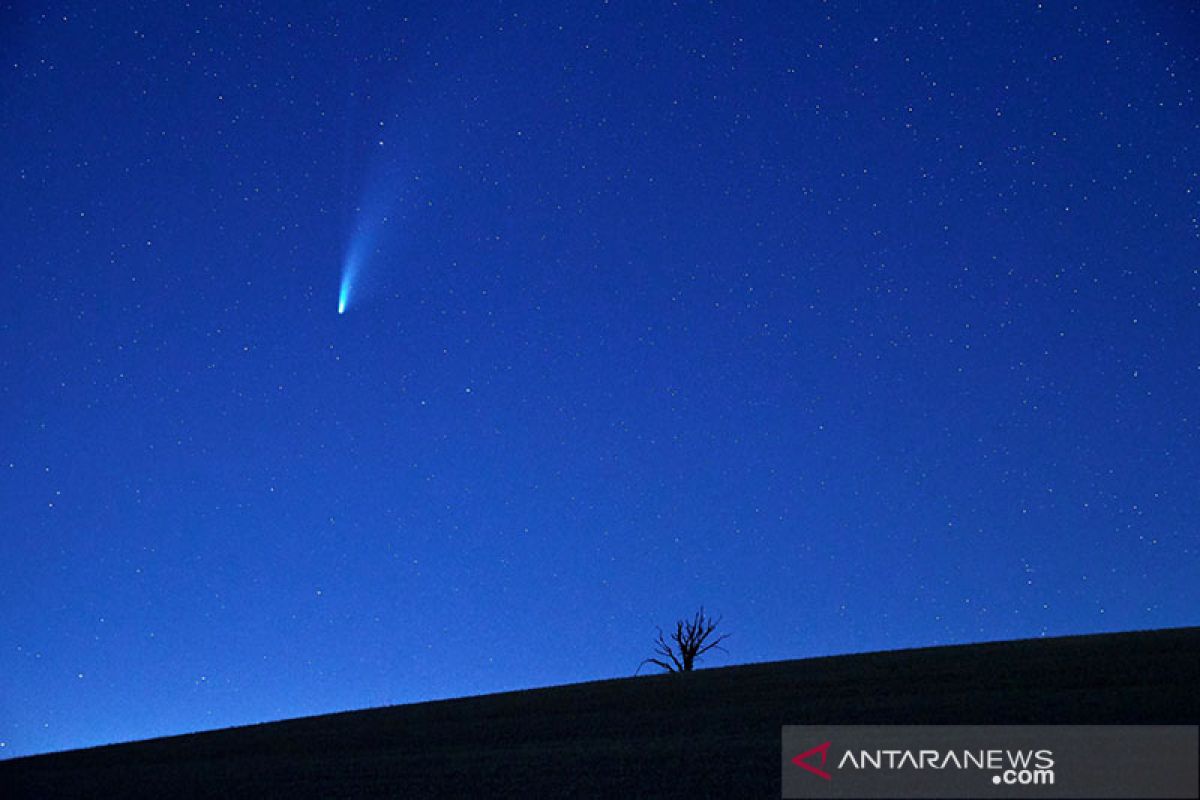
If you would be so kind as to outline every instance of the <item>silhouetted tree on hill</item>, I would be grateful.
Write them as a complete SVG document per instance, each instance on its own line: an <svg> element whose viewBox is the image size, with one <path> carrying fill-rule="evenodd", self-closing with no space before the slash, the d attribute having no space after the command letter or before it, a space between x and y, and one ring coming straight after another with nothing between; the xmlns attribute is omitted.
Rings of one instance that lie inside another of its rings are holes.
<svg viewBox="0 0 1200 800"><path fill-rule="evenodd" d="M647 663L652 664L672 673L693 671L695 662L706 653L714 649L726 650L720 644L730 636L726 633L717 634L716 630L722 619L707 617L702 606L691 620L681 619L676 622L675 630L667 637L659 627L654 650L655 656L644 659L639 665L638 670Z"/></svg>

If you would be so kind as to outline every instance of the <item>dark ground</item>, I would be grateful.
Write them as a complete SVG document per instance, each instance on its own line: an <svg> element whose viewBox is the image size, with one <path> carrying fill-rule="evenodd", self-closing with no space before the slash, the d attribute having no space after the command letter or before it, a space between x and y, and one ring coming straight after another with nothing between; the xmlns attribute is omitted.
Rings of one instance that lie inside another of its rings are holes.
<svg viewBox="0 0 1200 800"><path fill-rule="evenodd" d="M784 724L837 724L1200 723L1200 627L1159 631L910 650L711 669L680 676L667 675L615 680L323 716L0 762L0 797L276 797L563 796L646 797L779 797L780 727Z"/></svg>

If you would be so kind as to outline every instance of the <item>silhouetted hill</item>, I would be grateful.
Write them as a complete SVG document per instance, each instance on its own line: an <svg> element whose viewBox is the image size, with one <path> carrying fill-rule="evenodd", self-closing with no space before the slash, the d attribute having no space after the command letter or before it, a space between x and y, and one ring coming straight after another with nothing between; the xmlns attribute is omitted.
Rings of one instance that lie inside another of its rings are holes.
<svg viewBox="0 0 1200 800"><path fill-rule="evenodd" d="M680 675L646 676L336 714L0 762L0 795L8 797L321 797L400 797L466 795L684 797L779 797L780 727L785 724L892 723L1187 723L1200 722L1200 627L1169 630L920 649L737 666Z"/></svg>

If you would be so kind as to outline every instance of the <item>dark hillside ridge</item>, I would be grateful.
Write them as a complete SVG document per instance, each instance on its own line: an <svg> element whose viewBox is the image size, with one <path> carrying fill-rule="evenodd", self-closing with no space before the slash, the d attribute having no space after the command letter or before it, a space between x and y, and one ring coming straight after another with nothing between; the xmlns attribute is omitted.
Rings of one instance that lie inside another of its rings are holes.
<svg viewBox="0 0 1200 800"><path fill-rule="evenodd" d="M1200 720L1200 627L955 646L735 666L692 673L613 680L321 716L0 762L0 797L244 797L265 798L473 796L779 797L780 727L785 724L1197 724Z"/></svg>

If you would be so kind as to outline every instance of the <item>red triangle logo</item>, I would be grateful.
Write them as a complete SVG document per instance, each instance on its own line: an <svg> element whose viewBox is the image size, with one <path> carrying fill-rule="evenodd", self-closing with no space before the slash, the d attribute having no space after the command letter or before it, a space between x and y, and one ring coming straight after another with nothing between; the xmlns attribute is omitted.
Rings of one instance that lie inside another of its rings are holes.
<svg viewBox="0 0 1200 800"><path fill-rule="evenodd" d="M826 742L802 753L796 756L792 759L792 763L826 780L831 780L831 774L808 763L807 759L815 754L820 753L820 763L822 767L825 765L831 742Z"/></svg>

